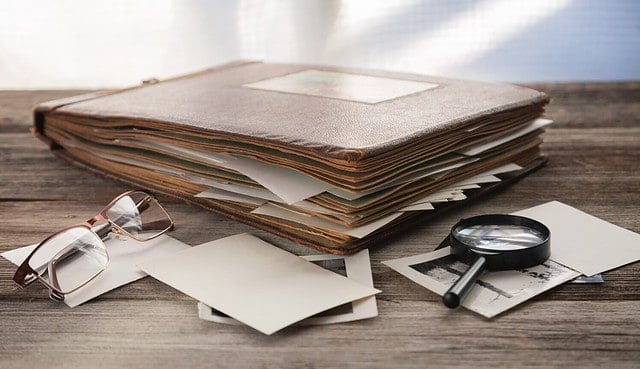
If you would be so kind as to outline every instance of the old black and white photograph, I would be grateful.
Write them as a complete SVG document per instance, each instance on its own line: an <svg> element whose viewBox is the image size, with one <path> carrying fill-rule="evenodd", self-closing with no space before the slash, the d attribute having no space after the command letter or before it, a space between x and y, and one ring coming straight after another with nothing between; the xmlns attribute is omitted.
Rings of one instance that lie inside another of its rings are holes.
<svg viewBox="0 0 640 369"><path fill-rule="evenodd" d="M462 306L486 317L491 318L553 287L577 277L580 273L559 264L550 259L540 265L518 270L486 272L479 278L467 297L461 302ZM400 259L382 262L408 278L438 294L442 295L462 276L469 266L450 255L450 249L447 247L433 252Z"/></svg>

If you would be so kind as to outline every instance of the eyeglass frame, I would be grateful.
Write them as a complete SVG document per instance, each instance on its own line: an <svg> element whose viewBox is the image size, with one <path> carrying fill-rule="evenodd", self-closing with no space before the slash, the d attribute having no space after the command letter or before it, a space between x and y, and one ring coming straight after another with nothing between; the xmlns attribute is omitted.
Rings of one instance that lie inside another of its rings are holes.
<svg viewBox="0 0 640 369"><path fill-rule="evenodd" d="M30 253L20 265L16 271L13 278L14 282L23 289L38 279L49 291L49 296L54 300L59 301L63 301L65 295L72 293L85 286L103 272L109 266L110 258L106 245L103 240L103 237L112 232L116 234L128 236L137 241L144 242L151 240L160 236L165 233L174 229L174 223L170 216L154 195L142 190L129 190L117 196L113 199L97 214L85 221L59 229L40 242ZM107 261L103 268L90 278L75 288L69 291L62 291L45 280L42 275L33 269L29 264L30 259L39 249L51 239L56 236L71 229L79 227L83 227L87 229L95 236L99 239L103 246L107 257ZM169 222L169 226L151 237L143 239L136 236L127 231L112 220L107 217L107 211L111 209L113 205L123 198L137 192L141 192L155 200L160 208L165 214ZM96 232L91 228L95 223L102 220L106 220L110 226L101 228Z"/></svg>

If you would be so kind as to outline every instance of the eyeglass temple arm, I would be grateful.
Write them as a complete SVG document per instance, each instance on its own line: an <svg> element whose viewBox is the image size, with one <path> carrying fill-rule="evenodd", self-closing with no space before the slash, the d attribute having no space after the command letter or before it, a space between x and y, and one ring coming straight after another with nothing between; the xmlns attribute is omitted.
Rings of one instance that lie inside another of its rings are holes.
<svg viewBox="0 0 640 369"><path fill-rule="evenodd" d="M14 275L13 279L15 283L24 288L30 284L37 279L31 268L30 268L28 264L21 264Z"/></svg>

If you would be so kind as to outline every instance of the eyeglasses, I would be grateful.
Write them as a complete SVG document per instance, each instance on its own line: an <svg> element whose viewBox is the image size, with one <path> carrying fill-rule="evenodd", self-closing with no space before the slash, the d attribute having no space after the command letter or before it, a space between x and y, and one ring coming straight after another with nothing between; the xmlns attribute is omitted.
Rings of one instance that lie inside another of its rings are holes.
<svg viewBox="0 0 640 369"><path fill-rule="evenodd" d="M65 295L76 291L90 282L107 268L110 258L103 240L111 233L129 236L138 241L147 241L157 237L173 228L173 223L168 214L151 194L141 191L128 191L114 198L101 212L85 222L67 227L59 230L40 242L18 268L13 279L20 287L25 287L37 279L49 289L50 298L63 302Z"/></svg>

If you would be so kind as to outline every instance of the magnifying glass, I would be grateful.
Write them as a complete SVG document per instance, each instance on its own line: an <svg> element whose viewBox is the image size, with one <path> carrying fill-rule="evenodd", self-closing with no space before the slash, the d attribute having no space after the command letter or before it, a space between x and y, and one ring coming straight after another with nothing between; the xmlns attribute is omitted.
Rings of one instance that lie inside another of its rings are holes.
<svg viewBox="0 0 640 369"><path fill-rule="evenodd" d="M456 308L472 288L480 275L486 270L505 270L520 269L540 264L550 257L550 231L545 225L533 219L514 215L482 215L461 220L452 227L448 239L452 255L456 256L460 261L470 264L469 268L443 296L443 303L450 308Z"/></svg>

